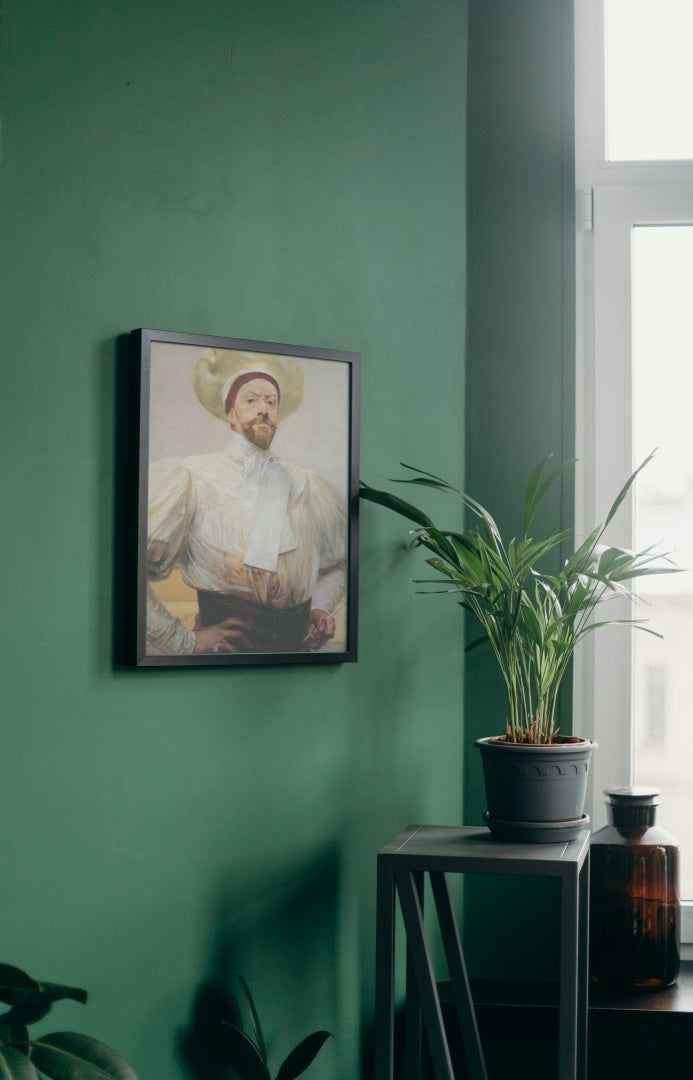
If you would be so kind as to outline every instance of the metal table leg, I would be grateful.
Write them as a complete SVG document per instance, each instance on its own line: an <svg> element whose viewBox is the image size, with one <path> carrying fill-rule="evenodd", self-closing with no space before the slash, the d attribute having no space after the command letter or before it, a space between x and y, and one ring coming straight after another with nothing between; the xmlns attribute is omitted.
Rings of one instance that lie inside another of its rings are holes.
<svg viewBox="0 0 693 1080"><path fill-rule="evenodd" d="M590 877L590 860L588 852L579 874L579 915L578 998L578 1050L577 1073L578 1080L587 1080L588 1016L588 980L589 950L589 899Z"/></svg>
<svg viewBox="0 0 693 1080"><path fill-rule="evenodd" d="M406 1056L404 1074L406 1080L420 1080L422 1073L422 1016L416 976L411 950L407 942L406 973ZM412 878L422 914L424 909L424 874L420 872L412 872Z"/></svg>
<svg viewBox="0 0 693 1080"><path fill-rule="evenodd" d="M578 1008L578 973L579 951L578 916L579 893L578 888L578 874L576 869L574 874L564 876L561 883L561 947L559 993L559 1077L563 1080L577 1080Z"/></svg>
<svg viewBox="0 0 693 1080"><path fill-rule="evenodd" d="M376 988L375 1011L375 1080L393 1080L394 1066L394 977L395 935L394 928L395 906L394 879L391 867L383 856L379 856L377 866L376 941Z"/></svg>
<svg viewBox="0 0 693 1080"><path fill-rule="evenodd" d="M417 984L419 1001L435 1080L455 1080L430 953L425 933L423 914L412 872L396 870L395 876L412 964Z"/></svg>
<svg viewBox="0 0 693 1080"><path fill-rule="evenodd" d="M465 963L456 919L454 915L448 883L443 873L431 872L430 876L449 973L469 1071L470 1080L487 1080L486 1067Z"/></svg>

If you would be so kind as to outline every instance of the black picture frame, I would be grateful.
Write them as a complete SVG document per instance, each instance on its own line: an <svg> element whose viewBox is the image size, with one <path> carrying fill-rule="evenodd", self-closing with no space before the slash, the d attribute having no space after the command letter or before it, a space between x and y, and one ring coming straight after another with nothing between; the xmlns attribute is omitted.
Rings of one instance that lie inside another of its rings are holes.
<svg viewBox="0 0 693 1080"><path fill-rule="evenodd" d="M359 353L225 337L140 328L130 332L134 360L140 365L136 666L206 666L354 662L357 658ZM268 412L242 426L257 402L266 401ZM272 415L276 421L276 438L272 438Z"/></svg>

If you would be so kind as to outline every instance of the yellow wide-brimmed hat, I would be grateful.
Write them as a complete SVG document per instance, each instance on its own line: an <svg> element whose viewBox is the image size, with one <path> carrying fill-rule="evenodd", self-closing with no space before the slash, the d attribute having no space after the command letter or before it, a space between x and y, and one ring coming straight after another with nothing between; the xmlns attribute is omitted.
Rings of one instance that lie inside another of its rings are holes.
<svg viewBox="0 0 693 1080"><path fill-rule="evenodd" d="M225 399L234 381L241 376L256 372L270 376L279 385L280 397L278 420L283 420L300 405L303 396L304 382L303 373L293 356L211 348L204 351L196 360L193 373L193 386L200 402L212 415L226 422Z"/></svg>

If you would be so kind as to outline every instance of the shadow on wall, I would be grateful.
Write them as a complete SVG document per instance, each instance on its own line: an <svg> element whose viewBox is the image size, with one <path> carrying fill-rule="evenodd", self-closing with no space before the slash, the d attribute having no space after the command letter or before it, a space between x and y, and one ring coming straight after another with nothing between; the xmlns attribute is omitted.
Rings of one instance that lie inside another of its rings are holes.
<svg viewBox="0 0 693 1080"><path fill-rule="evenodd" d="M186 1028L179 1034L177 1052L191 1080L214 1080L235 1075L229 1068L222 1018L231 1019L248 1033L248 1022L240 1014L237 975L241 974L251 990L261 1021L271 1075L275 1075L281 1062L307 1034L321 1028L338 1035L339 913L340 854L337 847L326 848L301 866L257 868L238 881L225 883L220 890L209 967L192 993L191 1014ZM333 1039L320 1054L323 1076L329 1075Z"/></svg>

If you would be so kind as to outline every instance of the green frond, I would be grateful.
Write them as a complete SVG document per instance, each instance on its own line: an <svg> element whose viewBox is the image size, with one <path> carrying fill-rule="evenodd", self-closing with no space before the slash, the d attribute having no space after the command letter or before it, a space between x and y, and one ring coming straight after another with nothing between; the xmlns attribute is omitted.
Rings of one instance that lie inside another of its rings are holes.
<svg viewBox="0 0 693 1080"><path fill-rule="evenodd" d="M421 526L415 533L417 543L430 553L426 561L439 576L435 579L415 579L417 584L433 586L432 592L452 594L458 604L476 620L483 635L465 646L469 652L485 641L491 645L507 695L507 726L513 740L549 742L557 733L556 708L559 690L579 641L602 626L620 624L660 636L637 619L595 619L599 607L618 597L633 598L633 583L651 575L681 572L667 557L649 547L637 553L612 545L600 544L606 529L627 496L638 474L652 458L650 454L624 483L603 523L598 524L554 573L543 563L573 536L572 530L555 530L537 540L529 535L530 526L549 490L573 461L550 467L551 455L533 469L524 494L521 532L505 542L494 518L480 502L442 478L410 465L402 466L415 475L399 481L455 495L476 519L476 526L465 531L438 528L421 510L389 494L362 486L362 497L389 507Z"/></svg>

